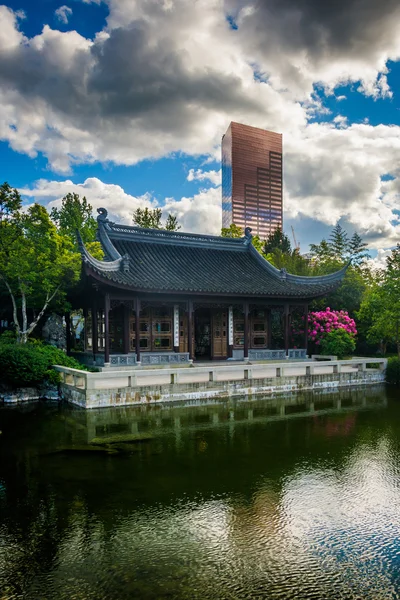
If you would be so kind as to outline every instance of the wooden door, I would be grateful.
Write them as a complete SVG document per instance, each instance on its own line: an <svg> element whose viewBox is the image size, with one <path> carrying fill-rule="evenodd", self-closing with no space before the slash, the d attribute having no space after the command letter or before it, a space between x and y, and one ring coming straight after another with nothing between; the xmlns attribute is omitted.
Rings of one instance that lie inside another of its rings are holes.
<svg viewBox="0 0 400 600"><path fill-rule="evenodd" d="M228 350L227 347L227 331L228 327L227 316L227 310L221 309L216 309L212 311L212 358L226 358Z"/></svg>
<svg viewBox="0 0 400 600"><path fill-rule="evenodd" d="M252 311L251 318L251 332L250 349L263 349L268 347L268 315L267 310L259 310L257 309Z"/></svg>

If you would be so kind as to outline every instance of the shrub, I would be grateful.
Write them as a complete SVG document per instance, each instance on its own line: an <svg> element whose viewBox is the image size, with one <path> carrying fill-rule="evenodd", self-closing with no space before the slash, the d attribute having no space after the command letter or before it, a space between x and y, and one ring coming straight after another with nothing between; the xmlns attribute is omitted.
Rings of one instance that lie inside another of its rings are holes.
<svg viewBox="0 0 400 600"><path fill-rule="evenodd" d="M60 375L51 367L56 364L63 366L86 370L79 362L72 358L67 356L63 351L52 346L43 344L39 342L29 343L23 345L19 344L4 343L0 341L0 376L1 380L15 387L30 385L35 385L47 382L57 384L60 380Z"/></svg>
<svg viewBox="0 0 400 600"><path fill-rule="evenodd" d="M354 353L355 345L354 337L344 329L336 329L326 334L321 343L321 353L329 355L337 355L339 359L343 358L345 356Z"/></svg>
<svg viewBox="0 0 400 600"><path fill-rule="evenodd" d="M386 373L386 379L387 383L400 386L400 360L397 356L395 357L389 357L388 361Z"/></svg>
<svg viewBox="0 0 400 600"><path fill-rule="evenodd" d="M10 330L5 330L0 336L0 344L13 343L17 342L16 341L16 335L14 331Z"/></svg>
<svg viewBox="0 0 400 600"><path fill-rule="evenodd" d="M29 345L5 344L0 345L0 360L1 376L3 380L13 386L22 385L34 385L44 380L48 367L48 362L45 356L32 346Z"/></svg>

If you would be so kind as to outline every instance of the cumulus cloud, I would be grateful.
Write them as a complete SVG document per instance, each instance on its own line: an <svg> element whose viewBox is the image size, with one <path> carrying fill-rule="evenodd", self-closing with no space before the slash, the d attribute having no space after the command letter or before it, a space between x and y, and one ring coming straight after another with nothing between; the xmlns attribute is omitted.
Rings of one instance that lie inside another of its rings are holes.
<svg viewBox="0 0 400 600"><path fill-rule="evenodd" d="M393 245L400 235L395 202L400 154L400 127L349 124L343 116L332 117L313 92L316 83L332 94L338 85L356 81L355 89L380 101L392 95L387 79L388 61L400 58L399 2L395 0L378 3L374 0L338 0L334 3L317 0L148 0L107 0L109 11L106 28L90 40L75 31L60 32L45 25L41 34L29 38L22 33L20 16L7 7L0 7L0 139L7 140L13 149L33 157L43 152L52 170L66 174L78 163L110 162L129 166L145 158L155 158L181 153L218 157L221 138L231 119L284 133L285 211L290 218L309 218L331 226L339 219L360 231L375 248L380 244ZM166 201L168 206L179 213L189 229L195 227L193 214L199 219L199 229L217 226L194 204L204 202L215 219L219 209L220 190L210 189L193 198ZM151 195L134 199L115 185L115 214L128 219L135 203L154 205ZM188 180L220 183L217 171L190 170ZM98 179L84 181L88 194L99 185L103 194L107 188ZM327 123L309 123L316 113L327 119ZM381 178L389 172L396 183L389 186ZM31 192L44 193L45 184L39 182ZM90 199L95 204L99 195Z"/></svg>
<svg viewBox="0 0 400 600"><path fill-rule="evenodd" d="M221 185L221 170L217 171L213 170L208 171L204 171L201 169L190 169L186 179L189 181L209 181L216 186Z"/></svg>
<svg viewBox="0 0 400 600"><path fill-rule="evenodd" d="M400 55L400 33L397 25L400 14L400 6L397 0L386 0L382 4L372 0L337 0L333 3L315 0L227 0L228 10L237 23L240 43L259 65L260 70L268 74L276 85L289 86L301 97L306 91L311 92L314 82L321 82L329 91L341 83L361 81L360 89L368 95L386 97L389 93L386 76L388 59L397 60Z"/></svg>
<svg viewBox="0 0 400 600"><path fill-rule="evenodd" d="M287 137L285 144L285 210L287 215L291 217L307 216L332 227L340 219L358 231L373 248L393 246L400 238L400 229L399 218L396 209L399 205L396 194L399 187L400 135L400 127L382 125L375 127L364 124L354 124L346 128L337 128L329 124L311 124L301 138ZM390 181L383 181L381 175L392 172L394 179Z"/></svg>
<svg viewBox="0 0 400 600"><path fill-rule="evenodd" d="M145 158L165 156L178 151L190 154L206 154L214 151L231 119L246 120L270 128L296 127L306 123L303 108L267 83L255 81L252 67L234 44L220 2L204 0L194 3L177 0L172 6L156 2L140 3L140 10L134 1L125 4L130 17L123 12L124 2L112 3L109 28L89 41L74 31L65 32L55 31L46 25L41 34L27 40L21 33L11 11L0 15L0 25L5 24L11 47L0 63L0 106L4 107L5 115L0 132L0 137L9 141L13 148L33 155L42 151L48 158L52 169L66 173L74 163L99 160L129 165ZM123 13L123 24L117 27L116 14Z"/></svg>
<svg viewBox="0 0 400 600"><path fill-rule="evenodd" d="M126 193L121 186L112 184L106 184L96 177L87 178L83 183L74 184L71 180L55 181L40 179L30 188L23 188L19 190L23 197L32 201L40 203L47 207L49 211L54 207L60 206L62 198L69 193L76 193L82 197L85 196L88 201L92 206L96 216L96 209L102 207L108 210L110 219L128 224L132 224L132 215L135 210L140 207L145 207L154 208L157 204L150 194L146 194L136 197Z"/></svg>
<svg viewBox="0 0 400 600"><path fill-rule="evenodd" d="M59 7L59 8L55 10L55 15L57 19L61 22L65 24L67 24L69 20L69 18L73 13L72 9L66 5L64 5Z"/></svg>
<svg viewBox="0 0 400 600"><path fill-rule="evenodd" d="M137 197L126 193L121 186L102 182L99 178L87 178L83 183L74 184L71 180L57 181L39 179L32 187L22 188L19 191L27 203L36 202L43 204L50 211L52 207L60 206L63 197L68 193L76 193L83 197L84 195L93 208L96 217L96 208L104 207L108 210L110 219L132 225L132 214L137 208L156 208L160 204L148 193ZM183 197L179 199L167 198L161 207L165 216L169 213L177 216L179 223L184 231L202 233L206 232L216 234L220 234L221 224L221 207L220 190L213 188L202 190L192 197Z"/></svg>

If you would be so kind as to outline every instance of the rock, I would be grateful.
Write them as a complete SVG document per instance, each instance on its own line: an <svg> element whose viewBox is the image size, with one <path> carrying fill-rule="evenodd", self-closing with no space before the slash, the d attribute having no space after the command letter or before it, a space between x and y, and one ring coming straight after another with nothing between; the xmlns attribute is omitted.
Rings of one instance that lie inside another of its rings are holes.
<svg viewBox="0 0 400 600"><path fill-rule="evenodd" d="M63 322L63 318L59 315L52 313L46 320L43 326L42 331L42 336L44 341L49 344L58 348L65 350L66 348L66 330Z"/></svg>

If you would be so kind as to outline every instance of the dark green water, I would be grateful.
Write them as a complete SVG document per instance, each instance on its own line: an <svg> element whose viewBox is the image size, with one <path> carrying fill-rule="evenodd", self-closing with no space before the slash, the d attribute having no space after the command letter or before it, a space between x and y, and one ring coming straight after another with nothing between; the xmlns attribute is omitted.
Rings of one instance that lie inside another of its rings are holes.
<svg viewBox="0 0 400 600"><path fill-rule="evenodd" d="M299 395L286 398L185 406L152 406L86 412L61 405L39 404L0 410L0 599L56 600L195 599L379 599L400 598L400 400L397 393L380 387L319 395ZM109 445L92 446L93 439L101 444L108 439Z"/></svg>

